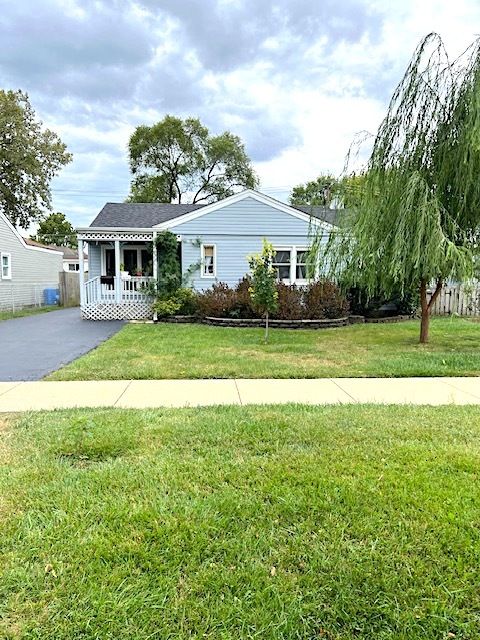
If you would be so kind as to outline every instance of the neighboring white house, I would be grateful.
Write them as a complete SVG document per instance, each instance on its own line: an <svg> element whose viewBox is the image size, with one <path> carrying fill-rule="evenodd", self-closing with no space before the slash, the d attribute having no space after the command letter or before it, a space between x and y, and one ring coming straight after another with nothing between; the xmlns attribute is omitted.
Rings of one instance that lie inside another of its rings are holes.
<svg viewBox="0 0 480 640"><path fill-rule="evenodd" d="M59 247L63 252L63 270L67 272L79 272L80 268L80 264L78 250L67 247ZM88 272L88 256L84 251L84 273Z"/></svg>
<svg viewBox="0 0 480 640"><path fill-rule="evenodd" d="M63 255L63 271L68 272L79 272L80 268L78 250L72 248L53 245L45 245L29 238L25 238L26 243L31 246L49 248L56 251L61 251ZM84 250L84 272L88 273L88 255Z"/></svg>
<svg viewBox="0 0 480 640"><path fill-rule="evenodd" d="M62 269L63 256L61 251L40 245L30 246L4 215L0 212L0 310L13 310L43 304L45 289L58 289L59 283L59 273Z"/></svg>

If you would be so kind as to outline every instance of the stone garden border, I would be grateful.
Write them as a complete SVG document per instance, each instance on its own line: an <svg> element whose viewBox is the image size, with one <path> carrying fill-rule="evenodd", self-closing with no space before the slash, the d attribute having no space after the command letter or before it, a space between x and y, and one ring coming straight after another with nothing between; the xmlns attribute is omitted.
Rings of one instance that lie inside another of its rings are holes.
<svg viewBox="0 0 480 640"><path fill-rule="evenodd" d="M270 328L301 329L315 329L330 328L346 326L350 324L367 323L386 323L399 322L412 319L412 316L392 316L381 318L367 318L358 315L332 319L306 319L288 320L270 319L269 324ZM257 318L226 318L210 317L200 318L196 316L186 315L178 315L159 319L158 322L172 323L177 324L194 323L215 326L244 328L251 327L258 327L263 328L266 320Z"/></svg>
<svg viewBox="0 0 480 640"><path fill-rule="evenodd" d="M313 329L332 328L346 326L353 324L368 323L395 323L415 319L415 316L390 316L382 318L368 318L358 315L333 319L308 319L286 320L271 319L268 325L272 328L301 329ZM239 328L256 327L265 328L265 319L247 319L225 318L210 317L200 318L196 316L184 315L178 315L157 319L159 320L128 320L132 324L148 324L161 323L184 324L205 324L213 326L235 327Z"/></svg>

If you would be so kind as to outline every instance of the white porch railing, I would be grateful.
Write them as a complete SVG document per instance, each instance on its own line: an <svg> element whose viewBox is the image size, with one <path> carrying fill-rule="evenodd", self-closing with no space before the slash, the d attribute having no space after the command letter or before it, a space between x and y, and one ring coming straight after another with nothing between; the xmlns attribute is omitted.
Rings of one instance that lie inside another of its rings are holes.
<svg viewBox="0 0 480 640"><path fill-rule="evenodd" d="M127 279L112 277L109 282L102 281L102 277L98 276L87 281L84 286L84 296L85 304L90 304L100 302L109 302L113 303L126 301L135 302L148 302L151 298L142 288L154 279L152 277L142 276L133 276ZM118 291L118 284L120 289Z"/></svg>

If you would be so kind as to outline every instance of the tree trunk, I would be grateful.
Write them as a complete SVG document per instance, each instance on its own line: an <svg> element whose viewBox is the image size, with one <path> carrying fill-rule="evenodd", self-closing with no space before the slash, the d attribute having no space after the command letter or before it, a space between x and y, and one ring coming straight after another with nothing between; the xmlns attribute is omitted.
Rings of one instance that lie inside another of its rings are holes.
<svg viewBox="0 0 480 640"><path fill-rule="evenodd" d="M421 315L420 342L422 344L427 343L429 336L429 320L430 320L428 304L427 299L427 284L425 279L422 279L420 286L420 293Z"/></svg>
<svg viewBox="0 0 480 640"><path fill-rule="evenodd" d="M268 341L269 322L269 314L267 310L266 314L265 335L264 342L267 343Z"/></svg>
<svg viewBox="0 0 480 640"><path fill-rule="evenodd" d="M429 339L430 312L432 307L441 291L443 283L442 279L440 277L437 281L435 290L433 293L429 302L427 302L427 283L426 279L422 279L420 283L420 293L421 315L420 344L424 344L427 343Z"/></svg>

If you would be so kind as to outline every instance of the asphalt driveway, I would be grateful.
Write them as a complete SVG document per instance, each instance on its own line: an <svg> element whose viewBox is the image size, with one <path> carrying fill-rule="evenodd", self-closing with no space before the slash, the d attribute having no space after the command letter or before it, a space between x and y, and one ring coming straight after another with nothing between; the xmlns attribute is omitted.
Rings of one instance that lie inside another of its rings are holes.
<svg viewBox="0 0 480 640"><path fill-rule="evenodd" d="M123 325L123 321L89 321L81 319L79 308L57 310L47 313L0 321L0 381L38 380L89 351L117 332Z"/></svg>

